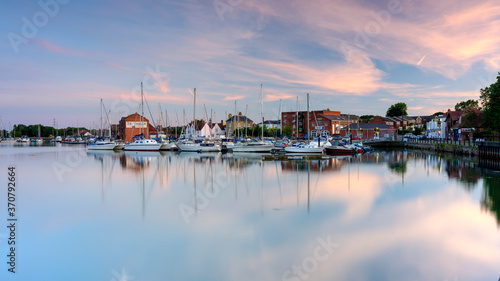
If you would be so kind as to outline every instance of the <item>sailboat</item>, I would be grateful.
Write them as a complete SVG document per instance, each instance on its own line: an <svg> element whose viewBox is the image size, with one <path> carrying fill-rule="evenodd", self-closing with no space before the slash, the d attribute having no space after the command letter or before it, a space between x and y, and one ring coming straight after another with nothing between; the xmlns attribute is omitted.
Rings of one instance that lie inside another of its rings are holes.
<svg viewBox="0 0 500 281"><path fill-rule="evenodd" d="M38 125L38 138L31 139L31 142L42 143L43 143L43 139L41 137L40 129L40 125Z"/></svg>
<svg viewBox="0 0 500 281"><path fill-rule="evenodd" d="M250 140L252 141L246 142L241 142L234 144L233 148L233 152L237 153L240 152L258 152L262 153L269 152L275 147L272 143L263 142L263 137L264 139L263 132L264 121L263 112L263 95L262 88L263 84L261 84L260 92L261 98L261 106L262 128L262 136L261 140L255 139Z"/></svg>
<svg viewBox="0 0 500 281"><path fill-rule="evenodd" d="M221 152L221 146L217 143L204 141L200 143L195 142L194 139L196 135L196 119L195 115L196 111L195 112L196 106L196 87L193 93L194 100L193 105L194 106L193 111L193 134L191 140L187 140L177 141L176 145L180 151L187 152Z"/></svg>
<svg viewBox="0 0 500 281"><path fill-rule="evenodd" d="M93 142L93 143L87 146L88 150L114 150L117 145L109 140L104 139L102 135L103 129L102 123L103 119L102 117L103 107L103 101L101 98L101 111L100 126L100 130L101 134L100 138ZM111 135L111 128L109 128L109 132Z"/></svg>
<svg viewBox="0 0 500 281"><path fill-rule="evenodd" d="M284 148L285 152L290 153L323 153L324 148L321 144L319 145L318 146L318 142L313 141L308 144L302 143ZM308 137L310 136L309 123L309 94L307 94L307 119ZM298 121L297 124L298 126ZM297 130L298 132L298 127Z"/></svg>
<svg viewBox="0 0 500 281"><path fill-rule="evenodd" d="M143 100L143 85L141 81L141 134L141 138L136 140L132 143L125 145L124 150L129 151L159 151L161 144L151 139L146 139L144 136L144 124L143 117L144 113L143 106L144 105Z"/></svg>

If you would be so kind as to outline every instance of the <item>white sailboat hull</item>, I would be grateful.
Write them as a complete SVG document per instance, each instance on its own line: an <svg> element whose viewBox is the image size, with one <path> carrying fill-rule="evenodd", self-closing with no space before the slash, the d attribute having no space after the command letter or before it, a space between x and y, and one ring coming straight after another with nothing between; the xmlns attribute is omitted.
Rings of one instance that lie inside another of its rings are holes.
<svg viewBox="0 0 500 281"><path fill-rule="evenodd" d="M271 144L264 144L262 145L234 145L232 149L234 153L235 152L237 153L240 152L270 152L273 148L274 146Z"/></svg>
<svg viewBox="0 0 500 281"><path fill-rule="evenodd" d="M202 146L198 144L184 144L178 143L176 144L179 149L179 150L189 152L220 152L221 149L219 145L209 146Z"/></svg>
<svg viewBox="0 0 500 281"><path fill-rule="evenodd" d="M92 144L87 147L89 151L90 150L114 150L117 145L118 144L110 143L108 144Z"/></svg>
<svg viewBox="0 0 500 281"><path fill-rule="evenodd" d="M161 150L170 150L172 148L173 144L174 143L170 143L170 142L168 143L161 143L160 151Z"/></svg>
<svg viewBox="0 0 500 281"><path fill-rule="evenodd" d="M319 154L323 153L324 148L322 147L285 147L284 150L288 153L319 153Z"/></svg>

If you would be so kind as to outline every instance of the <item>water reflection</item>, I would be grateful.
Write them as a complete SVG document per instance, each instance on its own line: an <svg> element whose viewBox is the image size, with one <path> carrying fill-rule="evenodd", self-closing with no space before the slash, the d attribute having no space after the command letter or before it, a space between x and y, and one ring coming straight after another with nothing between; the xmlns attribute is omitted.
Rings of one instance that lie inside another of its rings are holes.
<svg viewBox="0 0 500 281"><path fill-rule="evenodd" d="M364 165L386 165L387 171L379 172L378 177L390 183L404 186L405 178L412 177L417 173L415 163L419 162L420 168L428 175L432 172L445 175L451 180L456 180L465 190L472 192L483 182L483 198L481 202L483 209L492 212L500 226L500 198L497 192L500 184L498 176L478 167L476 162L469 159L441 156L423 152L393 151L384 152L380 151L357 157L335 157L319 160L274 161L268 162L262 161L262 154L187 153L183 152L122 152L95 151L87 153L100 163L101 171L102 196L104 201L105 195L104 189L112 186L113 172L118 162L123 171L136 175L143 202L146 203L145 192L158 187L162 189L168 188L169 178L174 177L176 183L180 177L185 188L190 190L195 212L197 214L200 189L208 188L212 193L216 184L216 171L225 173L231 181L235 200L242 194L249 196L253 186L260 197L262 210L264 210L264 186L275 185L279 195L280 204L270 209L279 210L283 208L283 194L291 187L295 187L296 199L296 207L302 202L307 202L307 210L311 209L311 180L315 189L322 180L331 181L331 176L337 174L336 183L343 182L346 190L350 191L352 182L360 180L360 168ZM367 177L366 171L362 171L362 177ZM240 193L243 186L245 193Z"/></svg>
<svg viewBox="0 0 500 281"><path fill-rule="evenodd" d="M483 208L486 210L495 214L496 219L498 224L500 225L500 177L497 175L487 175L484 179L484 189L481 202Z"/></svg>
<svg viewBox="0 0 500 281"><path fill-rule="evenodd" d="M405 151L378 151L358 157L340 157L306 161L262 161L261 155L240 154L159 152L87 152L61 182L49 177L53 161L63 161L67 157L61 149L59 157L41 153L27 157L24 148L19 148L19 155L10 157L22 170L24 188L23 199L24 263L30 267L39 265L52 270L37 270L38 277L25 270L21 280L57 280L65 278L53 278L57 269L68 268L67 275L76 271L75 262L94 265L80 275L66 280L110 280L112 271L124 268L139 280L282 280L283 273L313 256L319 239L330 238L341 246L307 273L309 280L432 280L498 280L500 207L500 180L497 173L480 168L477 163L468 159L438 156L429 153ZM43 262L46 252L54 253L50 261ZM41 187L35 183L43 180L51 185ZM26 178L26 170L34 175Z"/></svg>

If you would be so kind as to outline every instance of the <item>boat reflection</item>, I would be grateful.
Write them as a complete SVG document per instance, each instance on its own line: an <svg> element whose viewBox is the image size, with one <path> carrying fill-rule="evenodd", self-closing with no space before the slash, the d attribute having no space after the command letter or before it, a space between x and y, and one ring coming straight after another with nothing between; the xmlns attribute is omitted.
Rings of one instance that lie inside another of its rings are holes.
<svg viewBox="0 0 500 281"><path fill-rule="evenodd" d="M100 163L102 182L103 201L106 188L112 185L111 178L118 172L115 168L116 162L126 174L133 175L143 198L143 215L146 210L147 194L159 190L168 190L170 185L182 187L189 192L196 213L198 212L200 193L218 189L217 175L223 175L228 178L225 188L233 191L235 201L251 198L254 193L259 199L262 214L269 210L279 210L291 207L288 196L291 191L295 194L293 199L295 207L304 206L309 212L319 198L335 196L329 192L353 192L357 194L361 188L372 187L378 190L375 194L382 195L388 183L397 188L421 179L423 175L428 177L434 174L443 175L456 182L465 190L470 192L482 186L481 207L495 215L500 226L500 181L498 175L478 167L477 163L469 159L441 156L419 151L377 151L359 156L331 157L327 159L315 160L263 161L261 154L237 154L169 152L135 152L94 151L87 153ZM268 199L276 195L280 196L278 201Z"/></svg>

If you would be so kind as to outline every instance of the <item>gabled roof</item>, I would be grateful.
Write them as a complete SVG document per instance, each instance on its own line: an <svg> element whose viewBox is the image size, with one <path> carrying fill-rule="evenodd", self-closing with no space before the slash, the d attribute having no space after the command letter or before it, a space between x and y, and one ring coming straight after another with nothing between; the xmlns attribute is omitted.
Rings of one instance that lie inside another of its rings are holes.
<svg viewBox="0 0 500 281"><path fill-rule="evenodd" d="M140 121L141 119L141 115L136 112L133 114L131 114L125 117L122 117L120 120L120 121L124 121L132 117L136 116L136 118L134 118L134 121ZM146 117L143 117L143 121L149 122L149 118L148 120Z"/></svg>
<svg viewBox="0 0 500 281"><path fill-rule="evenodd" d="M462 114L462 111L452 111L450 110L444 114L446 114L446 120L451 119L453 121L458 121L460 118Z"/></svg>
<svg viewBox="0 0 500 281"><path fill-rule="evenodd" d="M243 115L235 115L231 117L225 122L249 122L253 123L253 121L249 118Z"/></svg>

